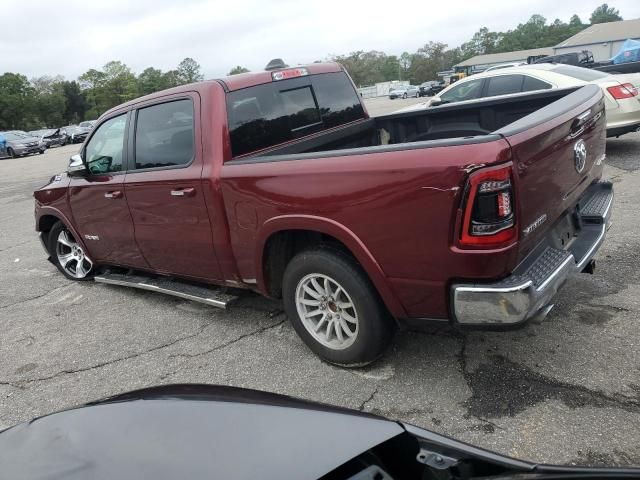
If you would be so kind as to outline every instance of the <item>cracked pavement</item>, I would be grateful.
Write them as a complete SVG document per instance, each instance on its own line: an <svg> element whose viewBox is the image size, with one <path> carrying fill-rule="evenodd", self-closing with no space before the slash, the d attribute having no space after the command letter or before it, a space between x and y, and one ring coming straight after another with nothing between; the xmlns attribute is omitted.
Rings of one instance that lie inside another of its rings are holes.
<svg viewBox="0 0 640 480"><path fill-rule="evenodd" d="M244 293L237 305L225 311L154 293L64 279L45 258L33 229L33 189L64 168L76 145L53 149L41 156L0 161L0 214L3 226L0 245L0 428L92 400L151 385L188 382L222 384L266 390L366 411L412 423L504 454L538 462L552 463L640 465L640 297L640 222L636 221L640 198L639 133L608 141L606 175L616 183L616 200L609 237L599 253L596 275L577 275L566 284L556 299L556 305L546 322L510 332L457 332L440 326L399 333L382 359L366 369L348 370L324 364L307 349L289 325L279 303Z"/></svg>

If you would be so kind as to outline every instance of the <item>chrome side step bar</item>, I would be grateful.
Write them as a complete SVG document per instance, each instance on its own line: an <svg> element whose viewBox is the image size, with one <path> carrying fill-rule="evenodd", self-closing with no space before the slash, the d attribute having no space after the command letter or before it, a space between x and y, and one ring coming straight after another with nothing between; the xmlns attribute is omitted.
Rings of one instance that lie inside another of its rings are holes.
<svg viewBox="0 0 640 480"><path fill-rule="evenodd" d="M228 305L238 298L237 296L224 292L223 289L217 289L194 285L174 280L163 278L155 278L138 275L128 275L109 272L94 276L94 280L99 283L129 287L161 293L205 304L219 308L226 309Z"/></svg>

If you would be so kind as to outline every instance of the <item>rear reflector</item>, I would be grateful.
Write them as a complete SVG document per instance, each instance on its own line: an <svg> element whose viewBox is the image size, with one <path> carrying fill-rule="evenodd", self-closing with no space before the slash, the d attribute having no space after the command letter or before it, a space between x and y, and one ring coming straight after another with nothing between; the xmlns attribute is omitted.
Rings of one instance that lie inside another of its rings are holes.
<svg viewBox="0 0 640 480"><path fill-rule="evenodd" d="M617 86L608 87L607 90L616 100L630 98L634 97L638 95L636 88L630 83L627 83Z"/></svg>
<svg viewBox="0 0 640 480"><path fill-rule="evenodd" d="M500 248L514 241L517 235L515 214L513 208L512 163L498 167L491 167L475 171L470 175L466 189L466 199L463 205L461 232L459 242L461 246L487 248Z"/></svg>
<svg viewBox="0 0 640 480"><path fill-rule="evenodd" d="M283 80L298 77L305 76L309 74L307 68L292 68L294 69L283 70L275 72L272 72L272 79L275 81Z"/></svg>

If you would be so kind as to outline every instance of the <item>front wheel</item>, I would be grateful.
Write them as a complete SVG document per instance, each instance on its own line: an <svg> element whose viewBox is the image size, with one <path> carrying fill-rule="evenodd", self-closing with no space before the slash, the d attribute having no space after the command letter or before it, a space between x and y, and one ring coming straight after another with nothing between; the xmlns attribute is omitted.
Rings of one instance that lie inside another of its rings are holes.
<svg viewBox="0 0 640 480"><path fill-rule="evenodd" d="M49 234L48 241L49 251L52 257L53 262L60 271L69 279L82 281L91 279L93 276L94 265L81 246L62 222L58 222L52 228Z"/></svg>
<svg viewBox="0 0 640 480"><path fill-rule="evenodd" d="M392 337L394 325L368 277L351 257L339 251L328 248L319 248L299 253L288 263L283 280L283 296L286 313L297 333L312 351L328 362L347 367L363 366L374 361L384 352Z"/></svg>
<svg viewBox="0 0 640 480"><path fill-rule="evenodd" d="M405 92L402 97L404 99L408 98L407 97L407 95Z"/></svg>
<svg viewBox="0 0 640 480"><path fill-rule="evenodd" d="M16 158L18 156L15 153L15 152L10 146L7 150L7 152L8 156L12 158Z"/></svg>

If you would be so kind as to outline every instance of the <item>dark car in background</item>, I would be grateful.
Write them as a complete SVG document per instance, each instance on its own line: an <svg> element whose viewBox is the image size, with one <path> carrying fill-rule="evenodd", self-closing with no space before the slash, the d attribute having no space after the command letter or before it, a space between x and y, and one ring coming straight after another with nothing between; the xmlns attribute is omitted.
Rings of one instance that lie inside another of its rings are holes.
<svg viewBox="0 0 640 480"><path fill-rule="evenodd" d="M42 129L38 130L30 131L29 134L35 137L40 138L47 148L54 146L61 146L66 145L67 141L67 136L61 132L61 129Z"/></svg>
<svg viewBox="0 0 640 480"><path fill-rule="evenodd" d="M13 158L31 154L42 153L46 150L46 146L39 137L32 136L25 132L17 131L9 131L7 132L0 132L6 140L6 155Z"/></svg>
<svg viewBox="0 0 640 480"><path fill-rule="evenodd" d="M67 139L67 143L80 143L84 142L84 141L91 130L90 128L82 127L78 125L70 125L72 126L61 127L60 130L62 134L66 135Z"/></svg>
<svg viewBox="0 0 640 480"><path fill-rule="evenodd" d="M419 97L429 96L433 96L440 92L445 87L444 82L432 81L428 81L421 84L419 88Z"/></svg>

